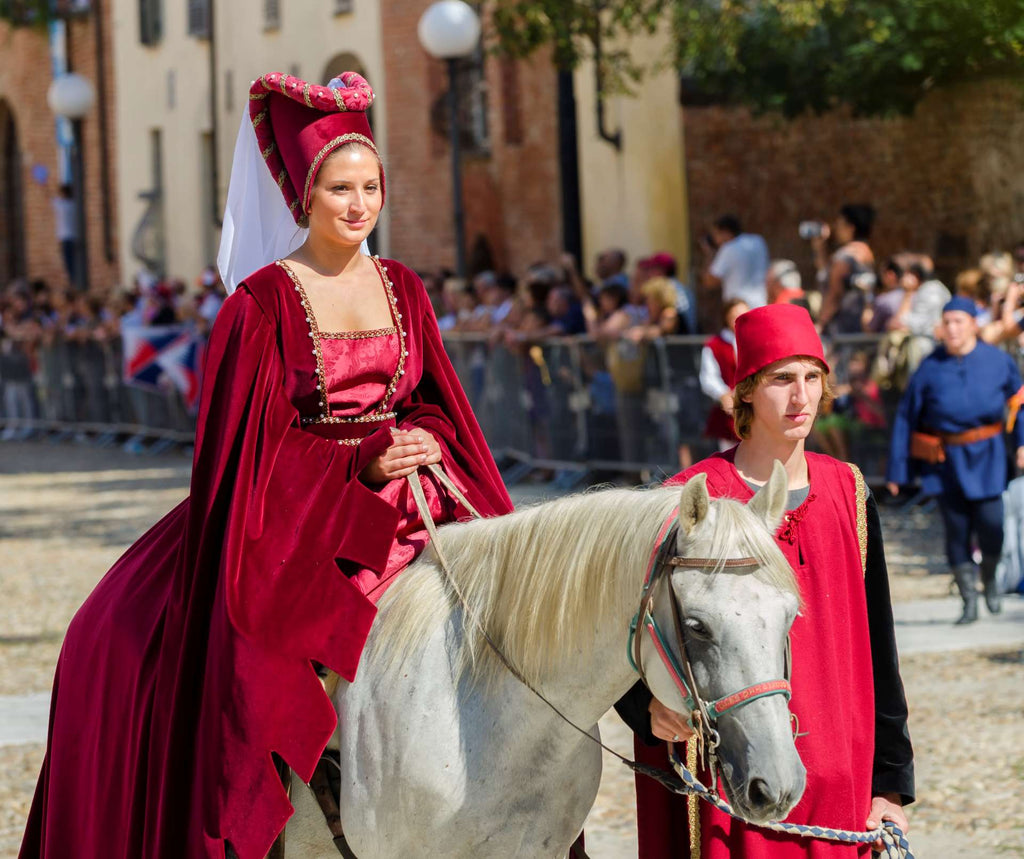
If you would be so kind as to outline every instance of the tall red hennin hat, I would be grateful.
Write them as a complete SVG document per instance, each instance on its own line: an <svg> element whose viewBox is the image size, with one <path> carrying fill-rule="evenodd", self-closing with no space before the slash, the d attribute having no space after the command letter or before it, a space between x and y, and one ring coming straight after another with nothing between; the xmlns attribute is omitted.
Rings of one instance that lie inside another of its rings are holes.
<svg viewBox="0 0 1024 859"><path fill-rule="evenodd" d="M739 381L753 375L776 361L797 356L804 356L819 360L830 373L830 368L825 358L822 343L809 314L805 308L790 304L773 304L750 310L739 316L736 321L737 372L735 377Z"/></svg>
<svg viewBox="0 0 1024 859"><path fill-rule="evenodd" d="M357 142L369 148L380 159L365 112L373 102L374 94L366 80L356 72L345 72L324 87L278 72L264 74L253 82L249 96L249 114L263 159L281 190L294 220L301 227L307 226L310 196L319 168L330 153L348 142ZM381 192L383 200L385 178L381 169Z"/></svg>

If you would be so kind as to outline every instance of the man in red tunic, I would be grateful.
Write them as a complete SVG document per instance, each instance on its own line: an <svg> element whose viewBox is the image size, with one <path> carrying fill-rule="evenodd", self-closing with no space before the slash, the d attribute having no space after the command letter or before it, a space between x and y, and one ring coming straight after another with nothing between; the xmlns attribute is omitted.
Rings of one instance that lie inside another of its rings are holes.
<svg viewBox="0 0 1024 859"><path fill-rule="evenodd" d="M823 349L806 309L791 305L773 305L752 310L737 319L737 384L735 392L735 426L741 441L735 449L712 456L667 481L678 485L704 472L711 495L747 501L768 478L775 459L784 463L789 479L788 513L775 537L800 582L803 607L792 628L792 711L796 718L796 747L807 770L807 790L786 821L862 832L890 819L907 831L902 806L914 800L913 756L907 726L907 708L899 671L878 510L856 466L804 451L819 405L830 397ZM699 832L689 830L687 801L640 775L637 784L640 859L690 857L768 859L847 859L868 856L870 845L859 847L771 832L741 823L702 803L699 812ZM637 733L636 754L642 762L666 766L666 741L678 741L691 733L684 718L668 710L639 683L618 705L619 712Z"/></svg>

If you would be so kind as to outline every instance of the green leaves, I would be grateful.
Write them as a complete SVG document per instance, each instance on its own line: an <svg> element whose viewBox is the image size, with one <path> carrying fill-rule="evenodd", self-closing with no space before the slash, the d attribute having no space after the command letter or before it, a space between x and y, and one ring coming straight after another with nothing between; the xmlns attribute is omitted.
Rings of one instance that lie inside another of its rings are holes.
<svg viewBox="0 0 1024 859"><path fill-rule="evenodd" d="M907 113L933 87L988 75L1022 76L1024 69L1024 0L492 0L494 39L500 50L525 57L544 44L553 45L556 64L571 69L587 58L597 58L605 91L628 91L646 71L667 59L679 69L686 93L693 99L745 104L758 111L777 110L789 115L827 110L846 103L858 114ZM671 57L636 56L630 49L632 37L661 27L669 29L673 37Z"/></svg>

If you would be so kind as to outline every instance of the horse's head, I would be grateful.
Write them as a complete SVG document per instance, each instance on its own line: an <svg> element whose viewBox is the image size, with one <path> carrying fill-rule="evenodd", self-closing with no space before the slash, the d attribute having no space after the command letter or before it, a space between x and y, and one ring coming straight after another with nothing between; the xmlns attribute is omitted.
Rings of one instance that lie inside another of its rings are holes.
<svg viewBox="0 0 1024 859"><path fill-rule="evenodd" d="M786 509L787 480L784 468L777 461L770 479L746 506L732 500L710 500L704 474L694 478L682 489L675 554L684 561L659 583L653 614L660 630L669 631L663 643L685 668L673 631L678 620L697 693L705 701L719 704L708 708L721 742L717 750L726 791L736 811L754 822L784 818L799 799L805 786L805 770L796 752L786 694L777 694L787 673L787 635L800 605L792 570L772 537ZM685 693L654 646L643 650L643 669L652 693L670 708L689 714ZM666 582L670 582L675 607L666 597ZM727 560L747 562L725 565Z"/></svg>

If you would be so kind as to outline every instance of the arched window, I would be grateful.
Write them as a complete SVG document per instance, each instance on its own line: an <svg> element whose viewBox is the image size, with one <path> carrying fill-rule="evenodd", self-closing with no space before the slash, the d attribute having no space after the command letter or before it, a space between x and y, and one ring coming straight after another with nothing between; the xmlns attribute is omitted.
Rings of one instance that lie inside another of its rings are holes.
<svg viewBox="0 0 1024 859"><path fill-rule="evenodd" d="M24 223L23 175L22 156L14 117L7 102L0 100L0 283L5 284L14 278L26 275Z"/></svg>

